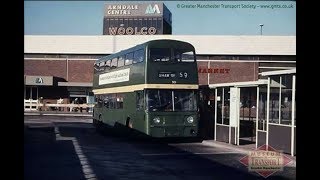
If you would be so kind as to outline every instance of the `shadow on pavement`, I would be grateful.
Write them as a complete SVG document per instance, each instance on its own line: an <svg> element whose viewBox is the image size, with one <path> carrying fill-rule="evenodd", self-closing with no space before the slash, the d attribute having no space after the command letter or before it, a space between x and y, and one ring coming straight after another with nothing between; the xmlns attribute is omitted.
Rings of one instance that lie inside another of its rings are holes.
<svg viewBox="0 0 320 180"><path fill-rule="evenodd" d="M150 139L146 139L140 140L127 137L116 136L109 133L102 135L96 131L91 124L85 123L80 128L76 122L76 126L63 126L63 123L59 123L59 132L62 137L74 137L79 147L75 148L71 140L56 141L55 136L54 128L26 128L25 133L25 179L30 179L34 180L41 179L91 179L85 177L84 166L90 167L96 179L106 179L110 180L123 179L146 179L150 180L161 179L182 179L186 180L203 179L265 179L254 173L249 173L247 168L240 164L240 167L231 167L214 160L206 158L200 155L191 153L170 145L165 142L150 141ZM213 155L222 159L226 158L230 158L230 154ZM276 174L271 176L267 179L287 179L282 176L277 176ZM76 152L78 148L83 153L83 157L79 157ZM86 165L81 164L79 158L86 159Z"/></svg>
<svg viewBox="0 0 320 180"><path fill-rule="evenodd" d="M71 141L56 141L54 129L53 127L39 127L35 128L25 128L24 135L24 180L43 180L72 179L84 179L84 176L82 172L78 157L75 153L73 145Z"/></svg>

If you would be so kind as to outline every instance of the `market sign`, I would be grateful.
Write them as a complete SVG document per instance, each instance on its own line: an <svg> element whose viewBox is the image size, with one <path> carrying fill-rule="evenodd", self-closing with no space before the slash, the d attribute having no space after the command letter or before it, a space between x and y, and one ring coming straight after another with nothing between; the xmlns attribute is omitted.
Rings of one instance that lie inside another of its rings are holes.
<svg viewBox="0 0 320 180"><path fill-rule="evenodd" d="M211 73L217 74L215 73L224 74L229 74L230 70L229 68L209 68L199 67L198 69L198 73L206 73L213 74Z"/></svg>

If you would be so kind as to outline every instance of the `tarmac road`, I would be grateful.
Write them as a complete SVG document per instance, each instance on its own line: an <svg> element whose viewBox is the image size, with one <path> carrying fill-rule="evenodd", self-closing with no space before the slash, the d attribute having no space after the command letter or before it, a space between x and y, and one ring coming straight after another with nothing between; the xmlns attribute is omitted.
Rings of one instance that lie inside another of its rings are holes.
<svg viewBox="0 0 320 180"><path fill-rule="evenodd" d="M119 137L98 133L92 125L92 120L88 117L34 116L25 116L24 146L24 179L29 180L44 180L65 179L69 180L90 179L109 180L124 179L169 180L173 179L188 180L202 179L206 180L221 179L266 179L255 172L249 172L247 167L238 160L247 155L233 149L216 146L205 141L201 143L170 143L158 142L147 140L135 140L125 137ZM296 171L296 167L284 167L283 171L276 172L267 178L268 179L295 179Z"/></svg>

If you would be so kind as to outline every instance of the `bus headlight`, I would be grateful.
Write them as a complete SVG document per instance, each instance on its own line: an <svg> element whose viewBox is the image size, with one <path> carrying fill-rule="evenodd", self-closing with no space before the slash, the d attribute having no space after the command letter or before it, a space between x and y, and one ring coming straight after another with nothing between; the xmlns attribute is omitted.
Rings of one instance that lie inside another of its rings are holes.
<svg viewBox="0 0 320 180"><path fill-rule="evenodd" d="M193 123L194 122L194 118L191 116L190 115L187 119L188 124L189 123Z"/></svg>
<svg viewBox="0 0 320 180"><path fill-rule="evenodd" d="M153 117L153 121L155 124L159 124L160 122L160 118L159 117L155 117L154 119Z"/></svg>

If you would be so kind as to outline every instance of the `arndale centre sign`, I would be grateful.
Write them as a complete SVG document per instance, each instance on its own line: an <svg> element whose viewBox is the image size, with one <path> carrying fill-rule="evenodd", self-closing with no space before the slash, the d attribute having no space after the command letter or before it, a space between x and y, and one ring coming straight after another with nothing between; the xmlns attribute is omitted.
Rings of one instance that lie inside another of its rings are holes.
<svg viewBox="0 0 320 180"><path fill-rule="evenodd" d="M108 5L107 10L107 14L110 15L131 15L131 10L138 10L138 5Z"/></svg>

